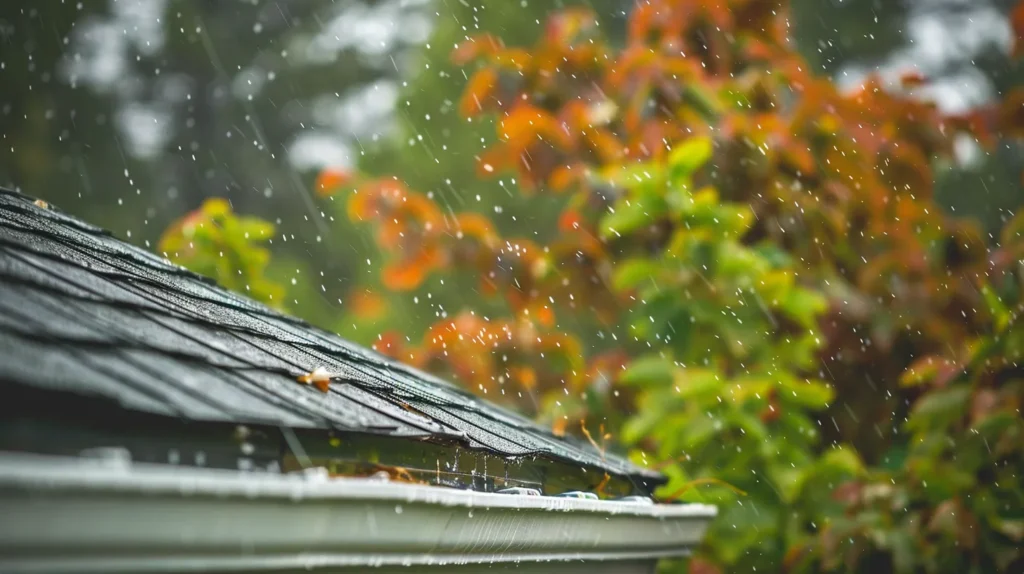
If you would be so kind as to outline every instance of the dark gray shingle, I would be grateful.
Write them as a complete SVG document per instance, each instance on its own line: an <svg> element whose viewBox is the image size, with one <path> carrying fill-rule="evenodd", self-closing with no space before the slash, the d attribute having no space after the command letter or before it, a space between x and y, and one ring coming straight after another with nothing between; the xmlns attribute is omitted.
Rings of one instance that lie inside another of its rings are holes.
<svg viewBox="0 0 1024 574"><path fill-rule="evenodd" d="M603 456L587 445L554 437L548 430L435 377L400 364L250 300L217 287L208 280L112 237L109 233L49 208L38 207L25 195L0 189L0 381L111 399L128 409L195 420L277 425L294 428L334 428L357 432L442 440L511 457L534 455L602 470L618 477L658 482L658 475L611 455ZM296 377L319 366L344 375L326 394L296 382Z"/></svg>

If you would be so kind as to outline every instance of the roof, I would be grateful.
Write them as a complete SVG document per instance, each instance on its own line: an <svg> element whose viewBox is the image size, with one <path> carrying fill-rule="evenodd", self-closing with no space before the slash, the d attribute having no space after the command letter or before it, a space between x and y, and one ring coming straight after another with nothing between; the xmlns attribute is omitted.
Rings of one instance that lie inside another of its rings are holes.
<svg viewBox="0 0 1024 574"><path fill-rule="evenodd" d="M460 388L215 285L211 281L144 250L114 238L112 234L19 193L0 188L0 388L45 390L49 396L95 398L124 410L177 420L249 424L290 429L330 429L363 436L379 436L426 442L444 449L461 448L505 458L547 460L562 469L594 470L631 483L647 492L663 478L614 455L600 453L586 443L559 438L526 418L485 401ZM326 394L297 382L295 378L320 366L337 375ZM43 401L32 408L46 410L49 403Z"/></svg>

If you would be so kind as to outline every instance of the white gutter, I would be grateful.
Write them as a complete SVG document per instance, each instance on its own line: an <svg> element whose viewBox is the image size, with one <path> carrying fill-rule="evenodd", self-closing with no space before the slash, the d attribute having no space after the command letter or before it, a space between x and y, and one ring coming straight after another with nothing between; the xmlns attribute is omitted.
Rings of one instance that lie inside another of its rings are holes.
<svg viewBox="0 0 1024 574"><path fill-rule="evenodd" d="M301 571L319 568L332 572L372 571L377 572L463 572L492 571L502 562L520 572L649 572L658 557L685 555L699 541L716 509L703 505L667 505L476 492L371 479L329 478L321 474L283 475L4 453L0 457L0 572L38 572Z"/></svg>

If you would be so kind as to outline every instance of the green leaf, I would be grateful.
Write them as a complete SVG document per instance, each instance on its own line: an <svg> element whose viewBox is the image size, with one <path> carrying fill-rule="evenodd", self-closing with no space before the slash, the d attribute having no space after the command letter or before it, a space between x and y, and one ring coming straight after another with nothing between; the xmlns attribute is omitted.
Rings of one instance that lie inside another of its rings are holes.
<svg viewBox="0 0 1024 574"><path fill-rule="evenodd" d="M930 391L916 402L906 425L909 429L916 430L932 429L944 427L961 416L966 409L968 399L970 395L970 388L966 386L957 386L949 388Z"/></svg>
<svg viewBox="0 0 1024 574"><path fill-rule="evenodd" d="M827 309L827 303L823 297L809 290L795 287L788 290L779 298L778 308L803 327L810 329L816 325L818 316Z"/></svg>
<svg viewBox="0 0 1024 574"><path fill-rule="evenodd" d="M799 494L804 484L805 468L796 468L779 465L772 465L770 472L770 478L779 491L782 500L788 504L793 502Z"/></svg>
<svg viewBox="0 0 1024 574"><path fill-rule="evenodd" d="M1000 299L990 285L985 285L980 289L990 313L994 319L997 331L1003 331L1010 322L1011 315L1010 311Z"/></svg>
<svg viewBox="0 0 1024 574"><path fill-rule="evenodd" d="M707 536L709 544L720 545L716 550L726 563L734 562L757 546L776 534L780 522L775 509L758 501L748 499L737 501L719 508L719 519L714 522Z"/></svg>
<svg viewBox="0 0 1024 574"><path fill-rule="evenodd" d="M704 369L681 369L676 369L674 379L675 386L679 389L679 396L685 398L691 398L706 395L716 395L720 393L723 387L723 383L720 376L716 371Z"/></svg>
<svg viewBox="0 0 1024 574"><path fill-rule="evenodd" d="M735 410L724 417L737 428L742 429L751 440L761 443L766 443L769 438L767 428L757 415L742 410Z"/></svg>
<svg viewBox="0 0 1024 574"><path fill-rule="evenodd" d="M687 82L684 93L684 99L688 104L696 109L707 117L709 121L717 117L721 112L721 105L716 94L707 90L705 85L699 82Z"/></svg>
<svg viewBox="0 0 1024 574"><path fill-rule="evenodd" d="M614 211L603 217L600 223L600 232L603 239L611 239L629 234L653 223L665 213L666 207L664 199L648 196L644 198L620 201Z"/></svg>
<svg viewBox="0 0 1024 574"><path fill-rule="evenodd" d="M1016 328L1012 328L1009 332L1003 335L1004 359L1011 362L1018 362L1024 359L1024 324L1018 322Z"/></svg>
<svg viewBox="0 0 1024 574"><path fill-rule="evenodd" d="M654 355L648 355L631 362L619 379L621 383L631 385L658 386L671 383L675 367L669 359Z"/></svg>
<svg viewBox="0 0 1024 574"><path fill-rule="evenodd" d="M683 330L688 328L681 316L686 309L678 297L674 292L666 290L651 294L646 288L641 296L647 297L647 303L634 308L629 313L631 333L642 339L654 339L659 335L663 336L673 333L678 336Z"/></svg>
<svg viewBox="0 0 1024 574"><path fill-rule="evenodd" d="M690 177L713 156L713 145L710 137L704 136L689 138L673 149L668 158L669 171L671 180L675 182Z"/></svg>
<svg viewBox="0 0 1024 574"><path fill-rule="evenodd" d="M996 518L993 522L993 526L1000 532L1012 540L1018 543L1024 542L1024 520L1005 520Z"/></svg>
<svg viewBox="0 0 1024 574"><path fill-rule="evenodd" d="M770 264L772 269L779 269L791 266L793 263L793 258L791 254L784 249L777 245L768 241L765 241L758 244L754 249L762 258Z"/></svg>
<svg viewBox="0 0 1024 574"><path fill-rule="evenodd" d="M972 425L973 429L981 436L989 440L996 440L1019 420L1012 413L1004 410L996 412L977 421Z"/></svg>
<svg viewBox="0 0 1024 574"><path fill-rule="evenodd" d="M632 289L641 283L649 280L654 277L661 267L659 262L648 259L633 258L626 261L617 268L613 273L612 282L614 289L621 291Z"/></svg>
<svg viewBox="0 0 1024 574"><path fill-rule="evenodd" d="M228 216L231 212L231 208L229 203L226 199L215 197L206 200L201 207L202 212L210 218Z"/></svg>
<svg viewBox="0 0 1024 574"><path fill-rule="evenodd" d="M859 476L866 472L864 464L855 450L841 447L839 448L831 449L822 456L820 462L823 467L835 470L855 476Z"/></svg>
<svg viewBox="0 0 1024 574"><path fill-rule="evenodd" d="M622 441L627 445L633 445L644 437L649 435L662 424L665 414L664 410L656 400L648 400L652 397L648 397L641 403L641 407L636 415L630 418L623 427L622 434Z"/></svg>
<svg viewBox="0 0 1024 574"><path fill-rule="evenodd" d="M718 251L715 270L718 274L732 278L734 282L738 283L738 287L748 288L755 284L755 279L769 268L768 264L753 251L735 242L729 241L721 245Z"/></svg>
<svg viewBox="0 0 1024 574"><path fill-rule="evenodd" d="M812 380L804 382L798 381L789 377L782 377L781 384L785 398L810 409L821 409L827 407L834 397L834 389L827 383Z"/></svg>
<svg viewBox="0 0 1024 574"><path fill-rule="evenodd" d="M683 446L690 450L696 450L704 447L711 438L718 434L722 427L721 423L706 416L700 416L690 420L685 426L681 437Z"/></svg>
<svg viewBox="0 0 1024 574"><path fill-rule="evenodd" d="M899 574L909 574L914 571L915 556L919 553L916 550L913 537L909 530L900 528L888 531L885 537L886 545L891 549L894 571Z"/></svg>
<svg viewBox="0 0 1024 574"><path fill-rule="evenodd" d="M255 217L243 217L238 220L239 226L239 231L246 239L253 240L259 240L269 238L274 234L275 228L274 224Z"/></svg>

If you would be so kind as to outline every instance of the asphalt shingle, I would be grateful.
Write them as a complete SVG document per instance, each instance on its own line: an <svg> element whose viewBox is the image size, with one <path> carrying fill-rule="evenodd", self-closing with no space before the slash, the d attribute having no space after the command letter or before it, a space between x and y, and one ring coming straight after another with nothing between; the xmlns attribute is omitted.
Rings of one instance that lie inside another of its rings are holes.
<svg viewBox="0 0 1024 574"><path fill-rule="evenodd" d="M596 452L589 444L564 440L519 415L493 405L452 384L416 370L219 287L197 275L117 239L100 229L48 207L41 207L22 194L0 189L0 382L113 399L126 409L194 420L277 425L292 428L333 428L356 432L437 440L508 457L534 456L599 469L619 477L657 482L658 475L617 457ZM321 366L338 375L327 394L297 382L295 377Z"/></svg>

